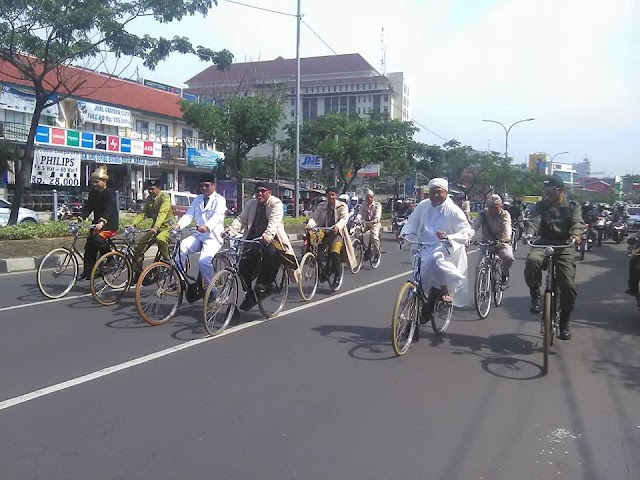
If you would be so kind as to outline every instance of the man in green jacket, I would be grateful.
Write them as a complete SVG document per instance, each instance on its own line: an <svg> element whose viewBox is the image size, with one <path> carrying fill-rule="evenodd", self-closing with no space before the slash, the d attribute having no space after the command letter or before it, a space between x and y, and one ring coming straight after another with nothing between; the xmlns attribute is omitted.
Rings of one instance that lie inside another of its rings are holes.
<svg viewBox="0 0 640 480"><path fill-rule="evenodd" d="M146 218L152 219L151 231L143 234L136 239L136 245L133 252L134 260L133 264L134 274L133 284L135 283L140 275L144 258L144 254L153 243L154 237L159 251L164 259L169 260L169 252L170 230L169 221L173 216L173 212L169 195L161 191L159 180L149 180L148 185L148 189L149 195L146 200L143 210L133 219L132 226L135 227Z"/></svg>

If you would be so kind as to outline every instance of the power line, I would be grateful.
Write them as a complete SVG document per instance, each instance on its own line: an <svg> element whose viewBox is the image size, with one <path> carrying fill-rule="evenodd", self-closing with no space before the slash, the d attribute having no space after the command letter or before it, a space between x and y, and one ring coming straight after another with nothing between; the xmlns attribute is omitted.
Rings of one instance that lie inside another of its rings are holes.
<svg viewBox="0 0 640 480"><path fill-rule="evenodd" d="M351 64L350 64L335 51L312 27L305 21L301 19L301 22L334 54L339 57L344 64L350 68L353 68ZM438 134L432 130L428 128L418 121L410 117L409 116L410 121L411 121L423 129L435 136L443 140L448 141L451 139L446 138ZM402 113L402 110L400 106L394 103L394 107L398 112Z"/></svg>
<svg viewBox="0 0 640 480"><path fill-rule="evenodd" d="M281 15L293 17L298 17L296 16L298 15L285 12L278 11L257 6L243 3L233 0L225 0L226 2L231 3L250 8L268 12Z"/></svg>

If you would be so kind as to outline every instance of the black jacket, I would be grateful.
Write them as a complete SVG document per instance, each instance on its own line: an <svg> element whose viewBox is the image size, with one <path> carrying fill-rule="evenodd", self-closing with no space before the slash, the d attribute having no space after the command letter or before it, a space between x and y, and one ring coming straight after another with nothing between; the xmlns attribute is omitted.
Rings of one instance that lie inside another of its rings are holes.
<svg viewBox="0 0 640 480"><path fill-rule="evenodd" d="M119 228L119 214L117 206L116 191L108 187L100 192L94 189L91 190L80 217L86 220L93 211L93 223L95 224L101 221L106 222L102 230L111 231L117 231Z"/></svg>

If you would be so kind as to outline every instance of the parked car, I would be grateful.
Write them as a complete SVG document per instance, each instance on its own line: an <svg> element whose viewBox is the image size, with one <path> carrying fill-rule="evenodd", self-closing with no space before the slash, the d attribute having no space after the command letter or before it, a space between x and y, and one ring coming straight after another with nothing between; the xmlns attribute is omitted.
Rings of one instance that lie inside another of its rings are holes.
<svg viewBox="0 0 640 480"><path fill-rule="evenodd" d="M171 196L171 205L173 209L173 212L176 217L180 217L186 213L192 202L198 195L187 192L163 191Z"/></svg>
<svg viewBox="0 0 640 480"><path fill-rule="evenodd" d="M636 231L640 230L640 205L629 205L627 212L628 216L627 221L627 226L629 231Z"/></svg>
<svg viewBox="0 0 640 480"><path fill-rule="evenodd" d="M39 221L38 217L35 211L25 208L20 207L18 215L18 224L34 223L38 223ZM8 222L11 208L11 204L4 199L0 199L0 226L6 226Z"/></svg>

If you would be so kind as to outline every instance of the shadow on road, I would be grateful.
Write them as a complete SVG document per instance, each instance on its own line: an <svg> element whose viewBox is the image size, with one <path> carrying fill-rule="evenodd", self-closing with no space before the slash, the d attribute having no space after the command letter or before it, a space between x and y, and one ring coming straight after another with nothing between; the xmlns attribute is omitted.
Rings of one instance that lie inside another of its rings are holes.
<svg viewBox="0 0 640 480"><path fill-rule="evenodd" d="M389 327L383 328L374 327L359 325L322 325L312 329L327 338L335 339L339 343L351 345L348 353L351 357L362 360L388 360L396 357L391 345L390 340L391 331Z"/></svg>

